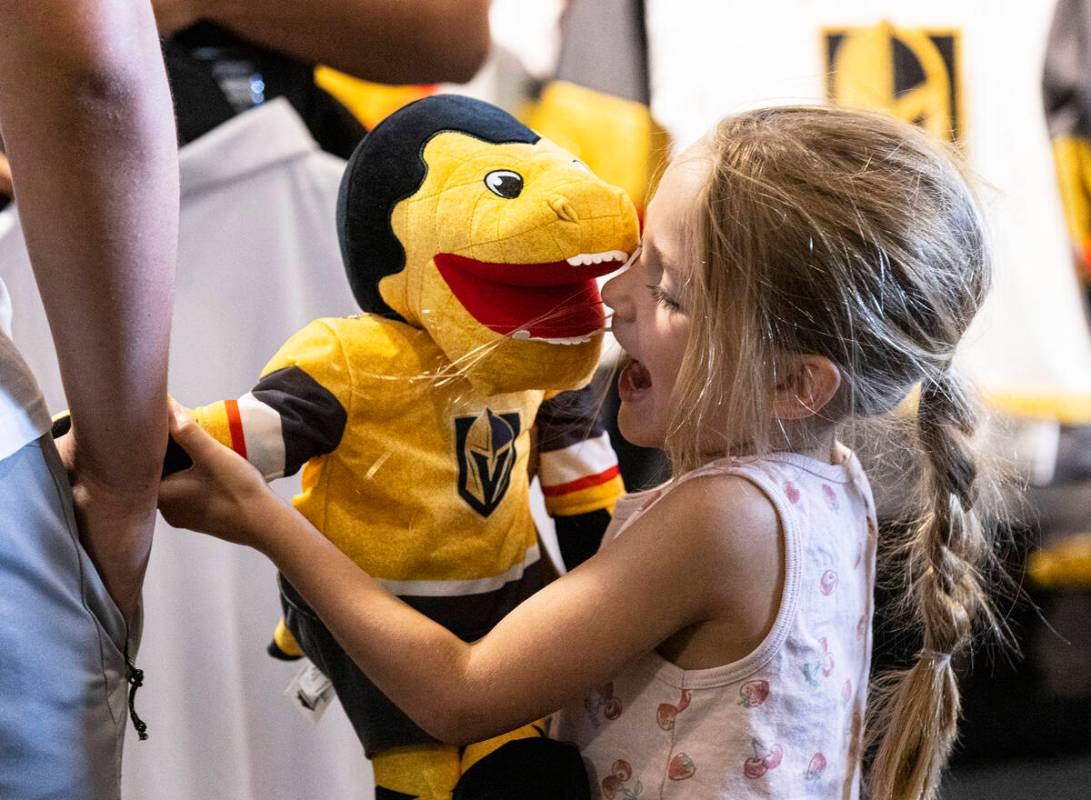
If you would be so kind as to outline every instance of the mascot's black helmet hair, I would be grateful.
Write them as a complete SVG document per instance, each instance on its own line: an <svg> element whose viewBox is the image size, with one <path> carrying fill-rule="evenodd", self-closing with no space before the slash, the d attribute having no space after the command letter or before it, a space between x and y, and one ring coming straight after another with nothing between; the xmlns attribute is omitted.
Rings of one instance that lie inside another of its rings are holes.
<svg viewBox="0 0 1091 800"><path fill-rule="evenodd" d="M391 212L398 202L414 194L425 180L427 169L423 154L426 145L437 133L456 131L493 144L514 143L535 144L541 137L505 111L482 101L463 96L443 94L431 96L415 101L390 115L364 137L348 162L339 191L337 218L340 245L346 271L353 295L362 310L395 319L401 318L380 296L378 284L382 277L399 272L405 266L405 251L391 227Z"/></svg>

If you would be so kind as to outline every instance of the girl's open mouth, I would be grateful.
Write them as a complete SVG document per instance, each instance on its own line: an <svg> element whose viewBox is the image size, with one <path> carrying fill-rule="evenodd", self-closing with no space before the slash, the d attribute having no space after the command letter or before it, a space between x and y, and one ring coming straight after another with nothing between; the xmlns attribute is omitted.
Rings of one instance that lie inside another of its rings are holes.
<svg viewBox="0 0 1091 800"><path fill-rule="evenodd" d="M625 354L623 358L618 380L619 397L624 401L634 401L640 398L651 388L652 382L651 376L647 369L640 362Z"/></svg>

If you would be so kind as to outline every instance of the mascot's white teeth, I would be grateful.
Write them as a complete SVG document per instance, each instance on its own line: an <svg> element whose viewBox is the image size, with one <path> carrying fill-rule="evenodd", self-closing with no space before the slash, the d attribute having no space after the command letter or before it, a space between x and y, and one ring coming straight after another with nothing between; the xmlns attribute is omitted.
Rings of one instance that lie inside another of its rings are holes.
<svg viewBox="0 0 1091 800"><path fill-rule="evenodd" d="M524 341L530 340L558 345L575 345L587 343L592 340L594 334L589 334L582 336L555 338L532 337L529 331L522 329L511 334L511 338Z"/></svg>
<svg viewBox="0 0 1091 800"><path fill-rule="evenodd" d="M583 266L602 263L606 261L616 261L623 263L628 260L628 254L623 251L614 250L596 253L582 253L566 259L569 264L573 266Z"/></svg>

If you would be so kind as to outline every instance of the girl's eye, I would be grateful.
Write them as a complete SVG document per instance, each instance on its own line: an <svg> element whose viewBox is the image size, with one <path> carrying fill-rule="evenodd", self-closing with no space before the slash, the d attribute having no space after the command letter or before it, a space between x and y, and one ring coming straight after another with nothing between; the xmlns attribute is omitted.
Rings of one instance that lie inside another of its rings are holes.
<svg viewBox="0 0 1091 800"><path fill-rule="evenodd" d="M648 287L654 300L669 311L672 312L680 311L682 307L680 303L668 295L657 285L649 285Z"/></svg>

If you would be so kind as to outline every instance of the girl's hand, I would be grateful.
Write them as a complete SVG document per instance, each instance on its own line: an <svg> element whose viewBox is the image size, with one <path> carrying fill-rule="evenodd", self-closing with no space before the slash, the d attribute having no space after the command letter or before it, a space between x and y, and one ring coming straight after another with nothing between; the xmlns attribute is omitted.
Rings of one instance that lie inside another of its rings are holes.
<svg viewBox="0 0 1091 800"><path fill-rule="evenodd" d="M187 528L207 533L230 542L258 547L257 539L263 526L258 523L262 510L268 508L270 503L282 502L268 487L258 470L241 457L215 440L197 424L182 406L171 399L170 435L187 453L193 461L192 467L167 478L160 485L158 506L167 522L176 527Z"/></svg>

